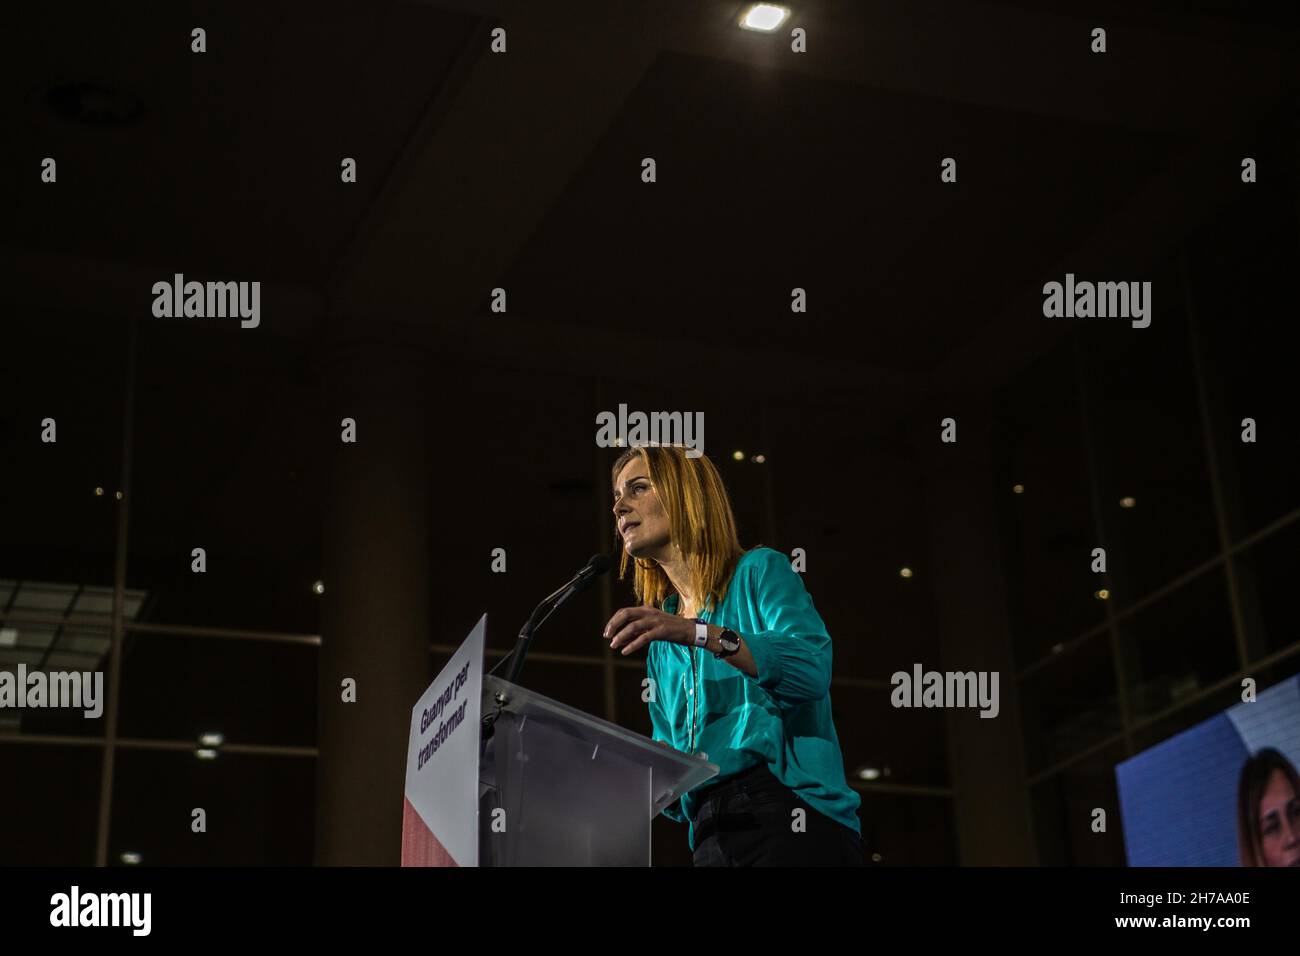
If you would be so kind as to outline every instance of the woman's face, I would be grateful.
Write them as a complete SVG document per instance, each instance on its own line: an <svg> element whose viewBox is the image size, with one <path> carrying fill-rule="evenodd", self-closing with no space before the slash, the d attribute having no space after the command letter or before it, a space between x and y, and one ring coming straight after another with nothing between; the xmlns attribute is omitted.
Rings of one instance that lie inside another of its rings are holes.
<svg viewBox="0 0 1300 956"><path fill-rule="evenodd" d="M647 470L638 456L625 465L616 479L613 490L614 499L613 512L618 532L628 553L635 558L659 560L669 555L671 546L670 531L666 514L649 478Z"/></svg>
<svg viewBox="0 0 1300 956"><path fill-rule="evenodd" d="M1275 770L1270 777L1268 785L1261 797L1259 809L1261 861L1263 866L1300 866L1300 797L1286 775L1280 770Z"/></svg>

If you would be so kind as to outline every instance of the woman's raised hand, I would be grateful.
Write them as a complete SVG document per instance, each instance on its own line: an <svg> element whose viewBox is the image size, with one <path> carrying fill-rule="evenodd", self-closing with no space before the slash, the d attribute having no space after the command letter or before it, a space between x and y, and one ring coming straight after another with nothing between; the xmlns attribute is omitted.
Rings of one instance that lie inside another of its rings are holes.
<svg viewBox="0 0 1300 956"><path fill-rule="evenodd" d="M604 637L610 640L610 649L621 649L621 654L626 655L642 648L656 640L688 645L694 643L695 625L694 621L651 607L639 606L620 609L611 618L604 629Z"/></svg>

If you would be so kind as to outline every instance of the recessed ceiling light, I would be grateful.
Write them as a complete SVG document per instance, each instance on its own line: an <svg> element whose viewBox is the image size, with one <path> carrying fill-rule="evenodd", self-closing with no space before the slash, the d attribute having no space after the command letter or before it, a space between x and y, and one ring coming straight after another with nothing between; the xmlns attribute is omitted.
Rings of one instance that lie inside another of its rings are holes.
<svg viewBox="0 0 1300 956"><path fill-rule="evenodd" d="M316 580L312 586L312 590L316 595L320 595L324 593L324 585L322 580Z"/></svg>
<svg viewBox="0 0 1300 956"><path fill-rule="evenodd" d="M128 865L137 865L142 861L142 857L141 853L128 851L122 853L120 857L122 863Z"/></svg>
<svg viewBox="0 0 1300 956"><path fill-rule="evenodd" d="M209 732L201 735L198 742L205 748L219 747L224 742L224 738L221 733Z"/></svg>
<svg viewBox="0 0 1300 956"><path fill-rule="evenodd" d="M743 461L745 457L745 453L741 450L734 451L732 456L734 460L739 461Z"/></svg>
<svg viewBox="0 0 1300 956"><path fill-rule="evenodd" d="M1023 494L1025 490L1023 484L1016 483L1018 484L1013 485L1013 493L1018 494Z"/></svg>
<svg viewBox="0 0 1300 956"><path fill-rule="evenodd" d="M865 780L873 780L877 779L881 776L880 769L873 767L863 767L858 772L859 778Z"/></svg>
<svg viewBox="0 0 1300 956"><path fill-rule="evenodd" d="M913 571L908 567L902 567L899 572L900 576L904 578L911 578L913 575Z"/></svg>
<svg viewBox="0 0 1300 956"><path fill-rule="evenodd" d="M741 17L740 26L745 29L763 32L770 32L774 30L788 17L790 12L788 8L766 3L758 3L749 7Z"/></svg>
<svg viewBox="0 0 1300 956"><path fill-rule="evenodd" d="M195 751L195 754L198 759L205 760L211 760L216 759L218 753L215 749L205 748L200 748Z"/></svg>
<svg viewBox="0 0 1300 956"><path fill-rule="evenodd" d="M1131 508L1135 507L1136 501L1134 497L1130 496L1126 496L1121 498L1119 503L1122 508Z"/></svg>

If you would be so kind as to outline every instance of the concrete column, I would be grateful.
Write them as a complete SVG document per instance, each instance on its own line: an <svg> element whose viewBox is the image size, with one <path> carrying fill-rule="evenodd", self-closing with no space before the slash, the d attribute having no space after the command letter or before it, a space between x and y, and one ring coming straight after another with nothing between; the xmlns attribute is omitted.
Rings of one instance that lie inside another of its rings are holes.
<svg viewBox="0 0 1300 956"><path fill-rule="evenodd" d="M955 793L955 824L961 865L1036 865L1026 784L1017 690L1014 679L1009 624L1001 566L991 439L991 410L987 396L962 395L935 404L914 428L911 436L923 468L935 603L941 660L920 662L930 671L998 671L1000 708L997 718L980 718L978 708L947 710L950 773ZM949 416L957 420L957 443L940 444L940 420Z"/></svg>
<svg viewBox="0 0 1300 956"><path fill-rule="evenodd" d="M365 344L332 348L319 363L326 394L325 438L331 453L323 532L324 574L321 651L319 660L316 861L318 865L396 865L400 859L405 757L411 707L430 680L430 596L434 586L429 548L429 480L426 419L426 372L423 354L407 345ZM356 420L356 442L350 445L341 441L343 418ZM342 682L349 677L356 681L356 703L342 701Z"/></svg>

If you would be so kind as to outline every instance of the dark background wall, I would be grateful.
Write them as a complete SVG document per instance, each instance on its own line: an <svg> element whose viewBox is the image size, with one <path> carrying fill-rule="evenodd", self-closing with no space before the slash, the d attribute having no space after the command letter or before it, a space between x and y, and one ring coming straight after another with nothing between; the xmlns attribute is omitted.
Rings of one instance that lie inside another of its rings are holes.
<svg viewBox="0 0 1300 956"><path fill-rule="evenodd" d="M1282 573L1297 552L1296 428L1291 367L1297 240L1296 17L1268 4L1228 4L802 3L776 37L738 31L734 3L519 4L465 2L23 8L9 89L11 206L2 243L17 267L0 336L0 628L0 667L103 668L121 664L109 723L47 712L1 713L0 856L6 863L114 863L134 851L148 864L396 862L405 712L485 610L491 655L504 653L534 604L596 550L611 550L607 450L594 446L595 414L619 407L703 411L706 451L723 471L746 545L806 550L806 582L835 642L834 715L874 864L1122 864L1114 764L1235 702L1242 674L1266 686L1298 669ZM629 582L607 581L549 621L524 674L536 690L648 734L639 660L612 660L595 640L610 610L631 601ZM891 708L889 676L912 665L1001 671L1001 717ZM1153 282L1153 324L1043 318L1042 285L1068 273L1094 280ZM262 281L262 322L153 318L151 285L179 271L191 279ZM686 864L685 828L656 821L656 863ZM330 699L339 674L364 673L365 706L343 715ZM225 735L217 760L195 759L203 732ZM1095 806L1115 807L1106 835L1087 827ZM359 444L339 443L341 416L358 418ZM808 54L789 52L789 26L807 29ZM1092 27L1108 29L1109 53L1088 52ZM1111 558L1104 580L1088 568L1099 543ZM940 420L958 420L958 444L939 443ZM341 158L357 158L358 182L339 182ZM207 808L209 833L190 832L194 806ZM507 29L508 53L487 52L496 26ZM945 156L958 159L958 182L939 182ZM58 160L58 183L39 181L44 157ZM790 312L792 288L807 289L808 312ZM207 29L208 53L189 51L195 26ZM1242 418L1258 421L1258 442L1240 442ZM640 181L644 156L657 159L658 183ZM190 572L192 548L206 548L208 571ZM44 418L57 420L58 443L40 442ZM1258 161L1258 183L1241 182L1245 156ZM507 573L490 572L495 547L507 549ZM490 310L495 287L508 291L507 313Z"/></svg>

